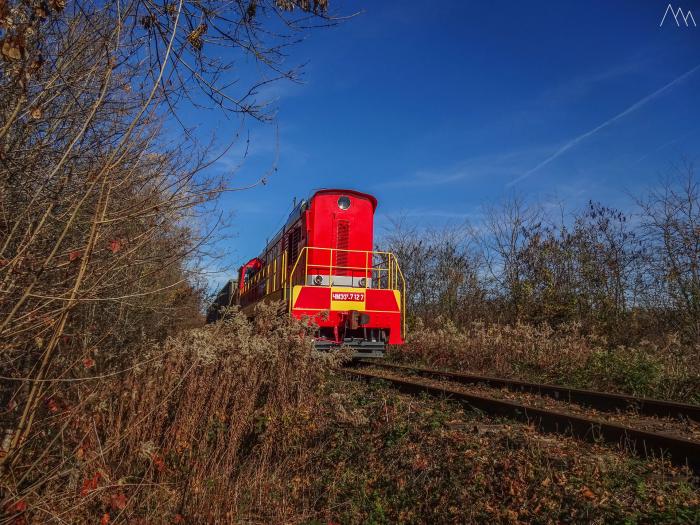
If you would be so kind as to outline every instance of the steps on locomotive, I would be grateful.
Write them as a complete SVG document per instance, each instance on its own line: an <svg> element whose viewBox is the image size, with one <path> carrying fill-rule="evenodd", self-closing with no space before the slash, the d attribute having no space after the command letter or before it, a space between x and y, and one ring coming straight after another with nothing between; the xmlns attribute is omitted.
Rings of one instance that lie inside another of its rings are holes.
<svg viewBox="0 0 700 525"><path fill-rule="evenodd" d="M343 346L349 347L354 350L353 358L379 358L384 357L386 345L383 341L370 341L359 338L345 338L342 345L332 341L320 339L315 340L315 348L319 351L328 351L335 350Z"/></svg>

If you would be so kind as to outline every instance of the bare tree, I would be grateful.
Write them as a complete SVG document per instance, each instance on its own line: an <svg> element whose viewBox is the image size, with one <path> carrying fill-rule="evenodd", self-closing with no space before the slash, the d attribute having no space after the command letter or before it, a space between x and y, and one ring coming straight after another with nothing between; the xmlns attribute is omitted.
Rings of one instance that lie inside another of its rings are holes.
<svg viewBox="0 0 700 525"><path fill-rule="evenodd" d="M638 200L642 211L642 226L645 237L651 248L651 265L649 269L651 279L657 286L658 295L652 298L654 308L671 308L674 313L671 319L676 328L695 341L700 341L700 188L692 164L686 163L676 168L678 177L666 181L660 189L653 190L646 199Z"/></svg>
<svg viewBox="0 0 700 525"><path fill-rule="evenodd" d="M537 230L541 228L543 220L543 212L540 207L527 205L522 197L516 196L508 197L500 206L491 206L486 208L484 229L481 236L481 242L488 272L491 290L497 295L502 295L507 309L507 320L515 320L522 315L528 291L523 283L523 267L521 255L529 237L537 234Z"/></svg>
<svg viewBox="0 0 700 525"><path fill-rule="evenodd" d="M576 286L582 309L580 317L587 322L601 326L605 333L621 335L630 331L629 316L633 309L639 306L639 299L644 261L644 243L624 213L591 201L586 209L576 217L570 240L575 260Z"/></svg>
<svg viewBox="0 0 700 525"><path fill-rule="evenodd" d="M232 145L228 140L216 150L196 136L180 110L191 106L231 119L233 139L246 118L268 120L273 116L259 89L277 79L296 80L299 69L284 66L286 51L307 28L332 23L325 1L152 1L11 0L0 3L0 293L0 374L3 378L0 401L7 409L2 415L0 466L5 497L16 497L18 492L48 472L35 461L38 454L51 469L60 469L64 458L47 444L45 430L55 419L48 403L61 399L75 407L92 394L70 389L72 382L95 385L91 392L99 392L99 377L125 368L145 340L162 338L177 326L187 326L201 316L197 261L211 236L211 215L220 192L238 190L228 174L208 177L206 169Z"/></svg>
<svg viewBox="0 0 700 525"><path fill-rule="evenodd" d="M474 246L472 228L467 224L454 227L448 226L440 229L420 230L413 226L408 225L405 219L396 219L392 224L383 241L383 248L393 252L397 257L407 282L407 311L411 317L421 317L425 320L434 320L439 317L452 318L458 322L467 323L482 316L480 311L484 303L484 292L479 277L482 262L478 252Z"/></svg>

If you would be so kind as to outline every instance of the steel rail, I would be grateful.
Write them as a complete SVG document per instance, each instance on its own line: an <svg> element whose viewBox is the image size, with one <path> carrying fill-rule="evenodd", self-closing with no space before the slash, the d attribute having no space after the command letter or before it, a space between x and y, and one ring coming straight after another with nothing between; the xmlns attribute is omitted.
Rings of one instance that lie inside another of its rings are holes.
<svg viewBox="0 0 700 525"><path fill-rule="evenodd" d="M533 383L519 380L435 370L421 367L406 366L374 361L360 361L363 365L379 367L406 372L426 377L443 378L460 384L482 384L497 388L506 388L512 391L521 392L526 392L548 397L561 401L574 403L604 411L625 410L633 410L642 415L690 419L700 422L700 406L675 402L614 393L610 393L546 384Z"/></svg>
<svg viewBox="0 0 700 525"><path fill-rule="evenodd" d="M422 393L455 400L491 415L500 416L533 424L538 431L571 435L580 439L592 442L604 442L623 445L627 450L641 456L653 455L668 456L675 465L687 465L700 475L700 442L677 436L643 430L586 416L529 406L521 403L464 392L444 386L437 386L403 378L397 378L358 369L345 369L346 375L367 381L384 380L400 391L410 394Z"/></svg>

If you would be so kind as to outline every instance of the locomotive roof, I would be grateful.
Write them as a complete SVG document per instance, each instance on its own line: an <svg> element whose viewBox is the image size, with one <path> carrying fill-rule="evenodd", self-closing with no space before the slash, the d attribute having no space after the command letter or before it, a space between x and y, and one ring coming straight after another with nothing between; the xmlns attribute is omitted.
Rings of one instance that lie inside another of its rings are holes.
<svg viewBox="0 0 700 525"><path fill-rule="evenodd" d="M296 221L304 210L307 208L309 203L316 197L320 195L342 193L368 199L371 203L374 211L376 210L377 204L377 199L372 195L354 190L348 189L332 189L321 189L317 190L306 199L301 199L299 203L294 208L290 213L285 224L285 228Z"/></svg>
<svg viewBox="0 0 700 525"><path fill-rule="evenodd" d="M377 199L372 195L355 190L350 189L324 188L315 191L306 199L301 199L290 213L287 220L283 226L267 244L263 250L263 254L267 252L281 237L288 227L296 221L304 210L308 208L309 203L317 196L327 194L342 193L368 199L371 202L374 212L377 206Z"/></svg>
<svg viewBox="0 0 700 525"><path fill-rule="evenodd" d="M366 198L371 202L373 207L373 211L375 211L377 206L377 199L373 196L369 194L350 189L332 189L321 189L316 191L309 199L309 201L315 197L319 195L333 193L342 193L356 196Z"/></svg>

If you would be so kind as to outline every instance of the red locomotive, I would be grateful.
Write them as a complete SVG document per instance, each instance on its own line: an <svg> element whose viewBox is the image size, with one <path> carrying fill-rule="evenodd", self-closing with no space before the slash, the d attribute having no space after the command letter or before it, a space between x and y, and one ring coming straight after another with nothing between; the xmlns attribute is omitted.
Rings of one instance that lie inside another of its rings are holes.
<svg viewBox="0 0 700 525"><path fill-rule="evenodd" d="M394 254L373 250L373 217L378 202L373 196L352 190L323 189L296 205L284 226L267 245L260 256L252 259L240 268L237 282L231 280L219 294L210 312L209 320L216 320L220 307L237 304L245 311L250 311L258 301L285 301L290 313L298 319L308 315L318 326L316 348L327 349L342 345L354 347L357 356L381 356L387 344L403 344L405 328L405 282Z"/></svg>

